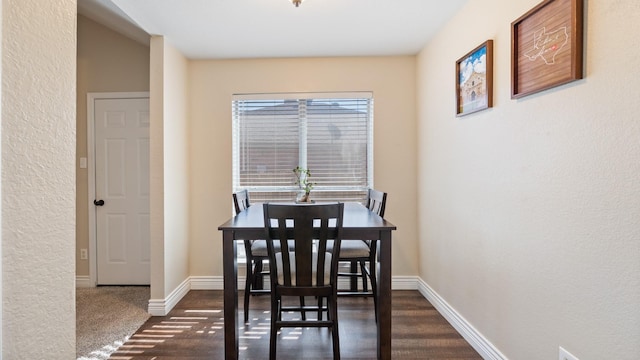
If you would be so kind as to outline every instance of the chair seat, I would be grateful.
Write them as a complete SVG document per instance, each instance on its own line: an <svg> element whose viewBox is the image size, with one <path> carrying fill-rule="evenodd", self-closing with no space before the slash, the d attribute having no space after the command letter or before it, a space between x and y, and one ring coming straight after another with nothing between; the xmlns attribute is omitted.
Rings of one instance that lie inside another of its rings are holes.
<svg viewBox="0 0 640 360"><path fill-rule="evenodd" d="M282 252L276 254L276 263L278 275L278 285L284 285L284 282ZM331 253L327 252L325 255L324 278L324 284L330 284L331 259ZM296 286L295 252L289 252L290 263L292 268L290 273L291 275L291 285ZM317 285L316 266L318 257L318 253L314 252L312 259L312 287Z"/></svg>
<svg viewBox="0 0 640 360"><path fill-rule="evenodd" d="M251 254L255 257L268 257L267 245L265 240L254 240L251 246ZM295 248L295 244L293 240L289 240L289 249L292 250ZM276 252L281 251L279 243L275 242L274 244Z"/></svg>
<svg viewBox="0 0 640 360"><path fill-rule="evenodd" d="M370 251L369 245L365 241L359 240L342 240L340 250L340 258L365 258L369 257ZM331 250L334 242L330 241L327 246Z"/></svg>

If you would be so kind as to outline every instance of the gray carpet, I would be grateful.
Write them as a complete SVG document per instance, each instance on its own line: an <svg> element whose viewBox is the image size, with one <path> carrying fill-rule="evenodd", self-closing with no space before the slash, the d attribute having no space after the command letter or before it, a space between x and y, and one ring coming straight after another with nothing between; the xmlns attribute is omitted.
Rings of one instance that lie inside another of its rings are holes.
<svg viewBox="0 0 640 360"><path fill-rule="evenodd" d="M76 288L76 347L77 359L90 360L108 359L110 355L150 317L147 311L150 295L148 286L106 286L108 287L85 288Z"/></svg>

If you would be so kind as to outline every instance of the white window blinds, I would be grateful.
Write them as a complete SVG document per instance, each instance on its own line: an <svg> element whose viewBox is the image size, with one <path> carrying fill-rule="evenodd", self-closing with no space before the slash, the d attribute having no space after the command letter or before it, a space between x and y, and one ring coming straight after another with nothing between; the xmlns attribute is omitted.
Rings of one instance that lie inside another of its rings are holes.
<svg viewBox="0 0 640 360"><path fill-rule="evenodd" d="M306 94L263 94L235 95L232 102L233 118L233 191L249 189L253 201L293 200L297 191L293 168L300 166L311 171L310 181L315 184L312 194L312 199L350 201L364 199L368 187L373 187L373 153L373 99L370 93Z"/></svg>

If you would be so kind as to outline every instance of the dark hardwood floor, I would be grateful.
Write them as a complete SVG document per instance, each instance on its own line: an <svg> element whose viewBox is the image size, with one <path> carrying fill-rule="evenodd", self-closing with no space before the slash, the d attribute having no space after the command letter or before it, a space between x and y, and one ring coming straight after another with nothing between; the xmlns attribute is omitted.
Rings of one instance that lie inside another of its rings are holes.
<svg viewBox="0 0 640 360"><path fill-rule="evenodd" d="M222 312L223 306L223 291L191 290L166 317L151 317L122 347L109 358L114 360L217 359L224 359L223 324ZM392 354L394 359L434 359L477 360L482 358L455 330L418 291L393 291L392 306ZM376 333L373 312L373 302L371 298L352 298L342 297L338 300L339 314L340 347L342 359L376 359ZM298 329L283 329L278 341L278 359L332 359L331 336L326 328L302 328ZM240 325L240 359L267 359L269 347L269 296L253 296L251 302L249 324ZM244 318L240 309L239 319Z"/></svg>

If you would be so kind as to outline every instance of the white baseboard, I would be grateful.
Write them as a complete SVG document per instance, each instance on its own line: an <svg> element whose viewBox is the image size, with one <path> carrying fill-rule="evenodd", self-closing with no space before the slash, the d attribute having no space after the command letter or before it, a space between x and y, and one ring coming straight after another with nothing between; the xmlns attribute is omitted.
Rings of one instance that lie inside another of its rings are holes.
<svg viewBox="0 0 640 360"><path fill-rule="evenodd" d="M485 360L508 360L508 358L504 355L461 315L443 299L440 295L421 279L418 278L418 290L438 311L461 335Z"/></svg>
<svg viewBox="0 0 640 360"><path fill-rule="evenodd" d="M85 276L76 276L75 283L76 281L76 288L85 287L94 287L95 285L96 284L91 284L90 278L91 277L87 275Z"/></svg>
<svg viewBox="0 0 640 360"><path fill-rule="evenodd" d="M192 276L189 278L190 284L190 289L195 290L223 290L223 278L220 276ZM418 290L418 282L419 278L415 276L394 276L392 279L392 290ZM243 275L238 275L238 290L242 290L244 286L245 278ZM345 288L349 286L349 279L339 279L339 285L341 288Z"/></svg>
<svg viewBox="0 0 640 360"><path fill-rule="evenodd" d="M148 309L149 314L153 316L166 316L169 312L188 292L191 289L190 278L187 278L173 291L164 299L150 299Z"/></svg>
<svg viewBox="0 0 640 360"><path fill-rule="evenodd" d="M189 278L191 285L191 289L196 290L223 290L224 288L223 283L224 285L223 276L192 276ZM244 277L238 279L238 286L240 287L241 284L244 284Z"/></svg>
<svg viewBox="0 0 640 360"><path fill-rule="evenodd" d="M418 282L419 278L416 276L392 276L392 290L418 290Z"/></svg>

